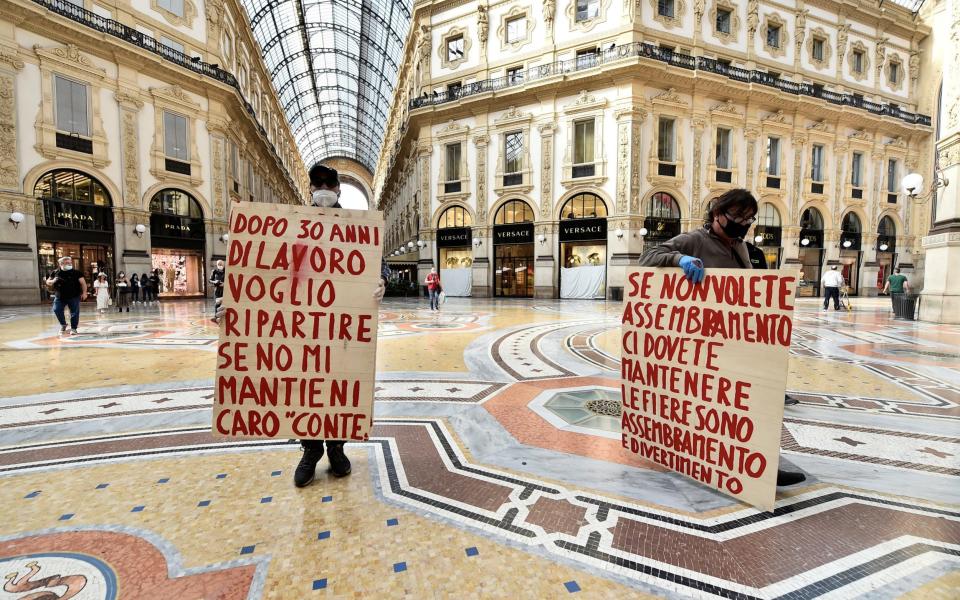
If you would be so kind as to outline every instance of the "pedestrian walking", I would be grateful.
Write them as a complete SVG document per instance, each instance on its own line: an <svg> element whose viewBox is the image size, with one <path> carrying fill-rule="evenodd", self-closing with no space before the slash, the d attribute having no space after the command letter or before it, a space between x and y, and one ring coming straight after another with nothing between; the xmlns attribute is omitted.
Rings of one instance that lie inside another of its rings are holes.
<svg viewBox="0 0 960 600"><path fill-rule="evenodd" d="M824 291L824 297L823 310L827 310L831 298L833 298L834 310L840 310L840 290L845 282L843 275L839 271L835 264L822 276L821 281Z"/></svg>
<svg viewBox="0 0 960 600"><path fill-rule="evenodd" d="M431 267L431 272L426 276L425 284L427 285L431 310L439 310L439 295L442 290L440 278L436 271L435 267Z"/></svg>
<svg viewBox="0 0 960 600"><path fill-rule="evenodd" d="M124 308L129 313L131 300L131 288L130 283L124 272L121 271L118 275L115 283L116 293L116 305L118 309L118 312L123 312Z"/></svg>
<svg viewBox="0 0 960 600"><path fill-rule="evenodd" d="M695 284L703 280L706 268L730 268L749 269L753 268L749 250L743 239L756 219L758 204L753 195L746 189L732 189L710 202L703 227L690 232L683 233L647 251L640 259L641 266L658 267L680 267L689 281ZM803 473L777 469L777 486L785 486L799 483L807 479Z"/></svg>
<svg viewBox="0 0 960 600"><path fill-rule="evenodd" d="M67 331L67 324L65 318L65 308L70 310L70 335L77 335L80 313L80 303L87 299L87 285L81 272L74 270L72 257L66 256L58 260L58 269L52 273L46 281L47 288L54 294L53 311L60 324L60 336L65 335Z"/></svg>
<svg viewBox="0 0 960 600"><path fill-rule="evenodd" d="M209 280L214 286L214 299L223 297L223 290L225 278L225 268L223 260L218 260Z"/></svg>
<svg viewBox="0 0 960 600"><path fill-rule="evenodd" d="M97 304L97 310L99 314L103 314L110 305L110 286L105 272L101 271L98 275L97 279L94 283L95 292Z"/></svg>

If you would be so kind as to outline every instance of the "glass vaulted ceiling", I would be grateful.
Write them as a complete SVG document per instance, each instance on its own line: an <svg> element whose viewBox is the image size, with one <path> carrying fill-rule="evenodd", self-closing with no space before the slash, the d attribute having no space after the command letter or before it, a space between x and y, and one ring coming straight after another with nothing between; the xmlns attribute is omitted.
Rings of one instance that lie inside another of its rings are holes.
<svg viewBox="0 0 960 600"><path fill-rule="evenodd" d="M355 159L374 173L385 130L391 100L410 20L410 1L405 0L242 0L291 128L307 167L322 159L339 156Z"/></svg>

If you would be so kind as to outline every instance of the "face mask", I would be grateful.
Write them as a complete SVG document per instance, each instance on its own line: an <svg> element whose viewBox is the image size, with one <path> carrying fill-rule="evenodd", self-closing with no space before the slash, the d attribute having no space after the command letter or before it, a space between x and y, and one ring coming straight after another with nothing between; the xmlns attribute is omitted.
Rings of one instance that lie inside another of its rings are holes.
<svg viewBox="0 0 960 600"><path fill-rule="evenodd" d="M73 269L73 266L71 265L64 265L63 267L62 265L62 270L67 271L69 271Z"/></svg>
<svg viewBox="0 0 960 600"><path fill-rule="evenodd" d="M337 193L330 190L317 190L312 193L312 205L320 207L331 207L338 202L338 197Z"/></svg>
<svg viewBox="0 0 960 600"><path fill-rule="evenodd" d="M726 220L726 225L722 226L722 230L726 236L732 239L742 239L744 235L748 232L750 226L738 223L727 217Z"/></svg>

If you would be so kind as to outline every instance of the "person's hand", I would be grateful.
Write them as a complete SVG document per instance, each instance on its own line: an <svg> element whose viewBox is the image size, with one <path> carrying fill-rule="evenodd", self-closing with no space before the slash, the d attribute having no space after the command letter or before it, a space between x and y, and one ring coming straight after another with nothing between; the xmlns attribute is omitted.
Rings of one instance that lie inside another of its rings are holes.
<svg viewBox="0 0 960 600"><path fill-rule="evenodd" d="M214 316L212 320L218 324L222 320L225 315L226 310L222 303L222 298L215 298L215 311Z"/></svg>
<svg viewBox="0 0 960 600"><path fill-rule="evenodd" d="M704 279L705 273L704 267L702 261L698 258L690 256L682 256L678 265L683 269L684 274L689 281L694 284L698 284Z"/></svg>
<svg viewBox="0 0 960 600"><path fill-rule="evenodd" d="M375 290L373 296L378 303L381 303L385 294L385 284L382 278L378 282L377 288Z"/></svg>
<svg viewBox="0 0 960 600"><path fill-rule="evenodd" d="M86 293L82 293L80 298L81 302L86 300L88 296L88 294Z"/></svg>

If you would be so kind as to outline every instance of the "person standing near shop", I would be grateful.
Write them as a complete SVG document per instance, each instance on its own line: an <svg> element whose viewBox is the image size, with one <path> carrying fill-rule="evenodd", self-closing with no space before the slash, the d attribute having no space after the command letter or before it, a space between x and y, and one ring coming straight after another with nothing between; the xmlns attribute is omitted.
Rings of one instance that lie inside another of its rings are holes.
<svg viewBox="0 0 960 600"><path fill-rule="evenodd" d="M440 278L436 271L435 267L431 267L431 272L426 276L425 284L427 285L431 310L439 310L439 294L442 288L441 287Z"/></svg>
<svg viewBox="0 0 960 600"><path fill-rule="evenodd" d="M140 290L139 277L136 273L132 273L130 280L130 290L133 304L135 305L139 302L140 296Z"/></svg>
<svg viewBox="0 0 960 600"><path fill-rule="evenodd" d="M124 307L128 313L129 312L131 291L130 283L127 279L125 273L121 271L118 276L115 283L116 293L116 305L118 309L118 312L123 312Z"/></svg>
<svg viewBox="0 0 960 600"><path fill-rule="evenodd" d="M159 304L160 283L160 269L156 269L149 275L150 289L152 299L155 303Z"/></svg>
<svg viewBox="0 0 960 600"><path fill-rule="evenodd" d="M139 280L140 292L142 305L148 305L150 301L150 283L149 276L145 273L141 273Z"/></svg>
<svg viewBox="0 0 960 600"><path fill-rule="evenodd" d="M61 326L60 335L66 335L67 327L64 311L66 307L70 309L70 335L77 335L80 312L80 303L87 299L87 285L82 274L74 269L72 257L66 256L58 260L58 269L54 271L46 281L46 285L54 293L53 311Z"/></svg>
<svg viewBox="0 0 960 600"><path fill-rule="evenodd" d="M110 288L106 272L102 271L98 275L97 279L94 283L95 292L97 303L97 307L98 313L103 314L110 305Z"/></svg>
<svg viewBox="0 0 960 600"><path fill-rule="evenodd" d="M889 293L891 298L891 305L895 306L898 296L910 291L910 286L907 277L901 274L901 270L898 266L893 274L888 277L883 289L883 293Z"/></svg>
<svg viewBox="0 0 960 600"><path fill-rule="evenodd" d="M756 219L758 204L753 195L746 189L732 189L710 202L704 226L691 232L683 233L661 244L651 248L640 258L640 265L651 267L680 267L689 281L695 284L702 282L707 268L718 268L749 269L753 267L749 250L743 239ZM803 473L777 469L777 486L794 485L807 479Z"/></svg>
<svg viewBox="0 0 960 600"><path fill-rule="evenodd" d="M843 275L839 271L835 264L822 276L821 280L824 290L824 297L823 310L827 310L831 298L833 298L834 310L840 310L840 290L845 282Z"/></svg>
<svg viewBox="0 0 960 600"><path fill-rule="evenodd" d="M218 260L212 273L210 281L214 286L214 295L215 299L223 297L225 275L224 260Z"/></svg>

